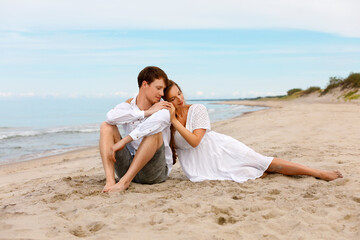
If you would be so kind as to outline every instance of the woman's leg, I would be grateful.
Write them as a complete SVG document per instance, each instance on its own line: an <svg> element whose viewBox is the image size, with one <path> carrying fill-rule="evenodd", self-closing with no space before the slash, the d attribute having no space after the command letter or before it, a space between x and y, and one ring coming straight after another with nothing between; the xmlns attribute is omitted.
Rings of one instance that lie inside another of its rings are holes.
<svg viewBox="0 0 360 240"><path fill-rule="evenodd" d="M286 175L306 175L311 176L325 180L330 181L338 178L342 178L342 174L338 171L330 171L314 169L297 163L292 162L277 158L274 158L270 165L266 171L267 172L273 172L280 173Z"/></svg>

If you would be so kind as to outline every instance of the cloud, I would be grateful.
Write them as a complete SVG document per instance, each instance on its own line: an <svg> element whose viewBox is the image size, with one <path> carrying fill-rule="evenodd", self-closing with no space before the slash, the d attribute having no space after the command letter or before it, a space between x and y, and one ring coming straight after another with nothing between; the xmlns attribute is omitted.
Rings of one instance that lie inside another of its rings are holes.
<svg viewBox="0 0 360 240"><path fill-rule="evenodd" d="M203 94L203 92L201 91L197 91L196 94L198 96L202 96Z"/></svg>
<svg viewBox="0 0 360 240"><path fill-rule="evenodd" d="M271 29L275 28L288 29L299 29L333 33L347 36L360 37L360 29L358 25L360 18L358 11L360 7L360 1L356 0L305 0L301 1L297 0L246 0L227 0L217 1L199 0L195 1L189 0L176 1L156 0L120 1L116 0L98 1L79 0L75 1L69 0L48 1L38 0L27 1L17 0L2 0L0 4L0 30L18 30L22 31L39 30L64 30L68 29L79 30L112 29L247 29Z"/></svg>
<svg viewBox="0 0 360 240"><path fill-rule="evenodd" d="M5 92L0 92L0 97L5 98L20 97L34 97L37 95L33 92L21 93Z"/></svg>
<svg viewBox="0 0 360 240"><path fill-rule="evenodd" d="M20 93L19 96L22 97L34 97L35 95L35 93L33 92L30 92L26 93Z"/></svg>
<svg viewBox="0 0 360 240"><path fill-rule="evenodd" d="M114 95L116 96L123 97L126 98L124 97L129 97L129 93L127 92L115 92Z"/></svg>
<svg viewBox="0 0 360 240"><path fill-rule="evenodd" d="M0 97L9 97L13 96L13 93L9 92L0 92Z"/></svg>
<svg viewBox="0 0 360 240"><path fill-rule="evenodd" d="M236 91L232 93L232 96L237 97L241 96L241 93L238 91Z"/></svg>

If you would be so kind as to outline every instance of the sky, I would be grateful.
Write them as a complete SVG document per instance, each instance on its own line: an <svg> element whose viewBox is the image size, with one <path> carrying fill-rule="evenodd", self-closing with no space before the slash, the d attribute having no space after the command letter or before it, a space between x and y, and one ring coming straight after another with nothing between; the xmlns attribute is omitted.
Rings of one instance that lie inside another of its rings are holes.
<svg viewBox="0 0 360 240"><path fill-rule="evenodd" d="M360 21L360 1L356 0L296 0L222 0L172 1L156 0L148 1L142 0L124 1L108 0L104 1L78 0L0 0L0 101L15 98L122 98L133 97L138 90L137 83L137 75L146 66L158 66L166 72L169 78L179 83L187 98L195 99L214 98L242 98L264 96L282 95L292 88L307 88L311 86L326 87L331 76L346 77L352 72L360 72L360 29L357 25Z"/></svg>

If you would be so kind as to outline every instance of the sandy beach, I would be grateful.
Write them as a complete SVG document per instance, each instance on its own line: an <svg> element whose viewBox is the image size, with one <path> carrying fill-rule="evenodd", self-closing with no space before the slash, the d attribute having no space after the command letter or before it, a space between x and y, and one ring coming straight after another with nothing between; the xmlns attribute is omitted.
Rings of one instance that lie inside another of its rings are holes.
<svg viewBox="0 0 360 240"><path fill-rule="evenodd" d="M232 136L262 154L286 159L317 168L331 170L340 170L345 178L328 182L305 176L290 177L277 174L270 174L265 178L239 183L228 181L208 181L197 183L188 181L177 162L168 180L164 183L153 185L132 184L126 192L107 194L101 192L105 182L101 160L97 147L21 163L0 166L0 239L200 239L360 239L360 108L360 104L336 103L313 103L297 101L254 101L250 102L234 102L234 104L261 105L270 108L213 124L213 130Z"/></svg>

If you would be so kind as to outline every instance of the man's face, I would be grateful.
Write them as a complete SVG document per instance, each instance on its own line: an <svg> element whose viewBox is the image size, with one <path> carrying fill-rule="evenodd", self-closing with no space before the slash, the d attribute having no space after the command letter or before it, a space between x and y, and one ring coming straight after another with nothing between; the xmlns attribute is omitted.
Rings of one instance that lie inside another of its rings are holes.
<svg viewBox="0 0 360 240"><path fill-rule="evenodd" d="M164 90L166 87L165 83L163 79L155 79L152 83L148 84L145 80L143 83L145 88L145 94L148 100L153 104L154 104L160 101L161 98L164 94Z"/></svg>

